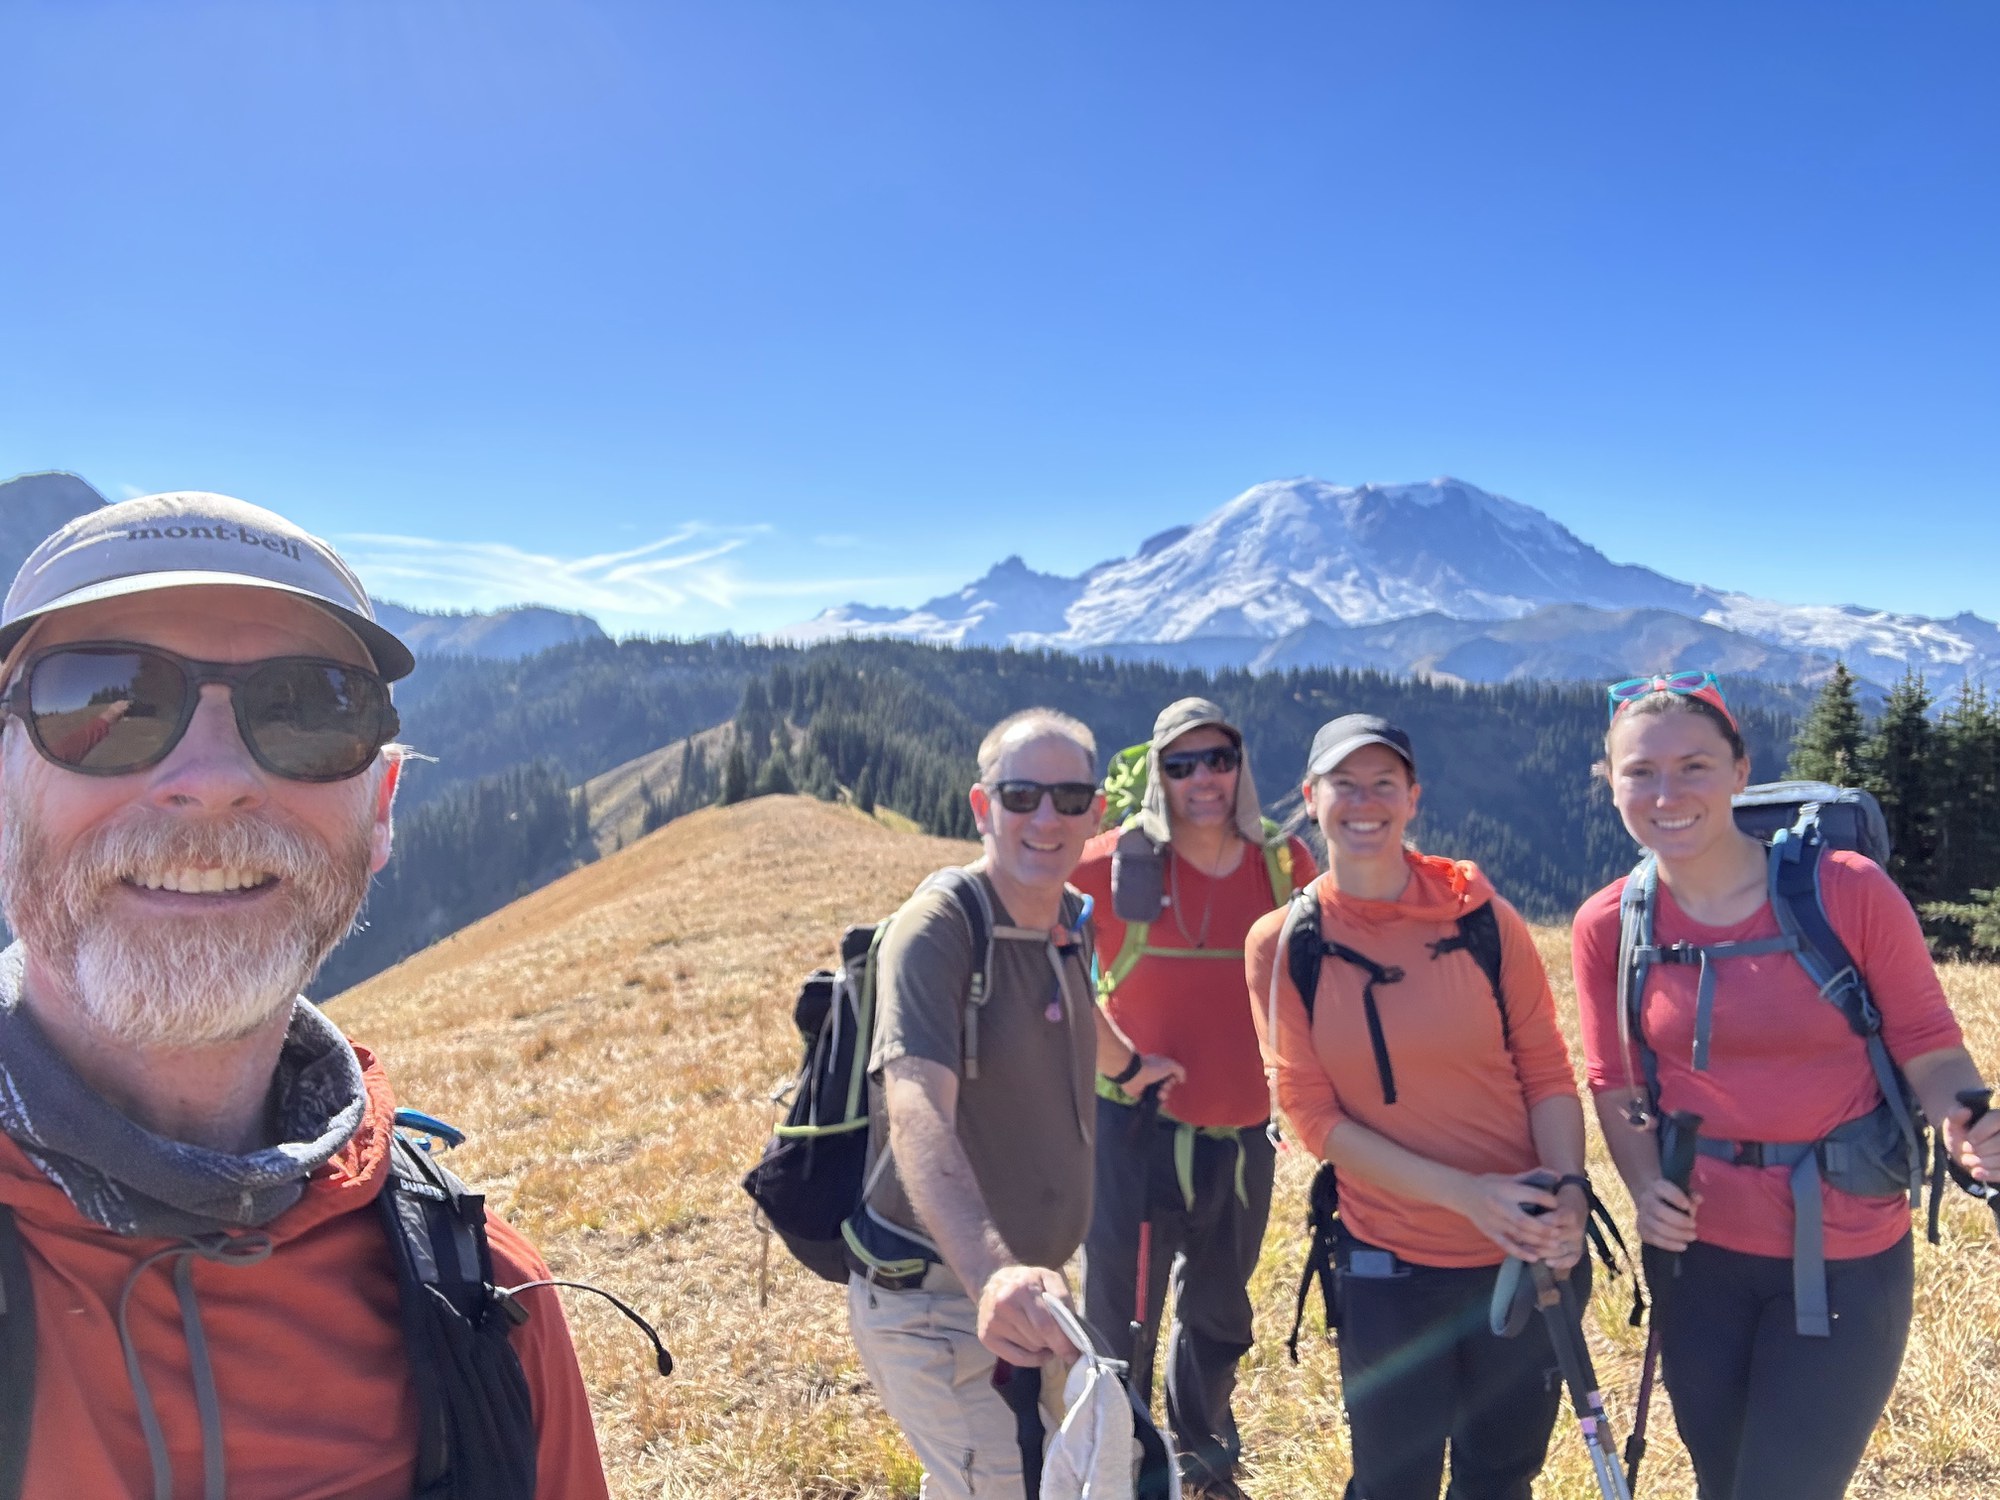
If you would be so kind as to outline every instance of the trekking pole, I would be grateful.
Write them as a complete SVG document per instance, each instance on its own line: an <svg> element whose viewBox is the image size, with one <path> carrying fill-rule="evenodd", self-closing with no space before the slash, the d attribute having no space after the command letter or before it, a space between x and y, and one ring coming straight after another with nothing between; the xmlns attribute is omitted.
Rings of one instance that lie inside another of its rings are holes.
<svg viewBox="0 0 2000 1500"><path fill-rule="evenodd" d="M1646 1451L1651 1397L1661 1351L1660 1290L1654 1288L1633 1429L1624 1450L1626 1483L1629 1489L1636 1490L1640 1463ZM1673 1128L1671 1147L1662 1152L1662 1171L1665 1178L1685 1194L1690 1188L1702 1116L1686 1111L1675 1111L1666 1118ZM1670 1255L1671 1276L1679 1275L1680 1263L1678 1252Z"/></svg>
<svg viewBox="0 0 2000 1500"><path fill-rule="evenodd" d="M1534 1305L1543 1316L1576 1417L1602 1500L1631 1500L1631 1492L1614 1456L1615 1442L1585 1340L1574 1285L1567 1277L1559 1277L1544 1261L1524 1263L1532 1284ZM1518 1284L1522 1263L1517 1259L1504 1266L1496 1286L1491 1318L1496 1334L1520 1324L1509 1322L1502 1301L1511 1301L1510 1288ZM1525 1180L1551 1193L1558 1186L1552 1173ZM1522 1204L1523 1211L1537 1216L1550 1211L1537 1205Z"/></svg>
<svg viewBox="0 0 2000 1500"><path fill-rule="evenodd" d="M1160 1096L1165 1079L1150 1085L1143 1091L1137 1107L1135 1126L1141 1150L1140 1197L1140 1220L1137 1243L1135 1296L1130 1331L1133 1349L1132 1369L1140 1364L1141 1341L1146 1329L1149 1286L1152 1221L1150 1195L1152 1175L1153 1139L1160 1108Z"/></svg>
<svg viewBox="0 0 2000 1500"><path fill-rule="evenodd" d="M1995 1215L1996 1225L2000 1225L2000 1185L1975 1179L1959 1164L1945 1158L1950 1174L1962 1189L1985 1202ZM1991 1109L1993 1089L1982 1087L1957 1091L1956 1102L1969 1111L1968 1127L1979 1122ZM1932 1209L1933 1231L1932 1237L1935 1241L1936 1199L1934 1195ZM1939 1136L1939 1154L1943 1156L1941 1130Z"/></svg>

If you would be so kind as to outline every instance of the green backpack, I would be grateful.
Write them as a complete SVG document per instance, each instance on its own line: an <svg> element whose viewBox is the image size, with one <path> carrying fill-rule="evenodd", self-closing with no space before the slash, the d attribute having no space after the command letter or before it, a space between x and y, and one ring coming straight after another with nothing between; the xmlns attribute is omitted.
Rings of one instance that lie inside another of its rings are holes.
<svg viewBox="0 0 2000 1500"><path fill-rule="evenodd" d="M1243 959L1243 950L1155 946L1149 943L1149 929L1165 902L1166 848L1155 843L1138 822L1146 794L1150 741L1120 750L1108 763L1102 786L1105 803L1103 830L1120 829L1112 860L1113 910L1125 925L1119 949L1100 970L1097 987L1100 999L1108 998L1145 956L1173 959ZM1278 824L1264 817L1262 851L1275 908L1286 904L1294 890L1292 848Z"/></svg>

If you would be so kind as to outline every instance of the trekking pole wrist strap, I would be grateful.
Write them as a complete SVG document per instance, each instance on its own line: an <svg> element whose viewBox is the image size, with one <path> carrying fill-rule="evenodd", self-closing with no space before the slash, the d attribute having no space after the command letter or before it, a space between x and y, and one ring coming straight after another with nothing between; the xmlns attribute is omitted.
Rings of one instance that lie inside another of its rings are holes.
<svg viewBox="0 0 2000 1500"><path fill-rule="evenodd" d="M1578 1187L1585 1193L1587 1199L1594 1199L1594 1192L1588 1177L1580 1172L1560 1175L1550 1192L1558 1192L1565 1187Z"/></svg>
<svg viewBox="0 0 2000 1500"><path fill-rule="evenodd" d="M1134 1047L1129 1063L1115 1075L1107 1075L1110 1082L1121 1086L1135 1079L1143 1067L1144 1059L1140 1050Z"/></svg>

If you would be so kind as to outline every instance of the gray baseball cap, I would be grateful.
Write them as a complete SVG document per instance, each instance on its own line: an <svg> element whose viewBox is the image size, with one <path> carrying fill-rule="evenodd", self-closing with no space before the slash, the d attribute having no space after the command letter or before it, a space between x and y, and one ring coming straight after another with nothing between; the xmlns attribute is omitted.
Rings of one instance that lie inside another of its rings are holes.
<svg viewBox="0 0 2000 1500"><path fill-rule="evenodd" d="M10 651L40 617L66 608L155 590L197 586L249 586L289 593L323 608L359 636L385 680L404 678L415 665L409 647L376 621L374 608L358 578L330 545L272 512L231 497L201 492L172 492L144 497L85 512L41 543L23 563L0 609L0 656Z"/></svg>
<svg viewBox="0 0 2000 1500"><path fill-rule="evenodd" d="M1350 714L1325 723L1315 734L1309 756L1307 776L1312 778L1327 774L1354 752L1368 745L1382 745L1403 758L1414 778L1416 770L1413 748L1408 733L1383 718L1367 714Z"/></svg>

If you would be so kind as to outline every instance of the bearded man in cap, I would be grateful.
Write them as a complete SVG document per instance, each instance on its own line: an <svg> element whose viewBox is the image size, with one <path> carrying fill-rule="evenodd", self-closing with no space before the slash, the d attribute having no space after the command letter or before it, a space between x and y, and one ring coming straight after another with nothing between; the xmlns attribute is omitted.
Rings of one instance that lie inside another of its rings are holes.
<svg viewBox="0 0 2000 1500"><path fill-rule="evenodd" d="M371 876L389 858L398 725L387 685L414 664L334 550L277 515L223 496L181 492L112 505L75 519L29 556L0 610L0 897L17 940L0 967L0 1495L389 1500L451 1495L601 1497L607 1493L571 1337L550 1289L491 1296L450 1357L418 1331L441 1318L432 1298L547 1278L534 1249L496 1220L476 1234L478 1198L434 1192L459 1217L447 1226L403 1178L410 1147L395 1140L393 1095L375 1057L350 1042L299 992L353 924ZM498 1393L467 1408L447 1368L457 1355ZM396 1226L398 1214L433 1233L430 1257Z"/></svg>
<svg viewBox="0 0 2000 1500"><path fill-rule="evenodd" d="M1100 1032L1093 1214L1084 1249L1084 1311L1118 1357L1129 1361L1134 1391L1150 1402L1158 1321L1171 1284L1174 1321L1166 1375L1166 1412L1189 1488L1218 1497L1238 1495L1232 1474L1242 1449L1231 1406L1237 1363L1253 1342L1248 1288L1269 1212L1274 1167L1266 1082L1242 972L1243 943L1250 926L1316 873L1306 845L1265 826L1240 730L1209 700L1188 697L1165 708L1153 725L1141 811L1123 827L1100 834L1087 845L1071 883L1096 899L1101 1005L1113 1024ZM1153 1055L1174 1059L1185 1072L1154 1089Z"/></svg>

